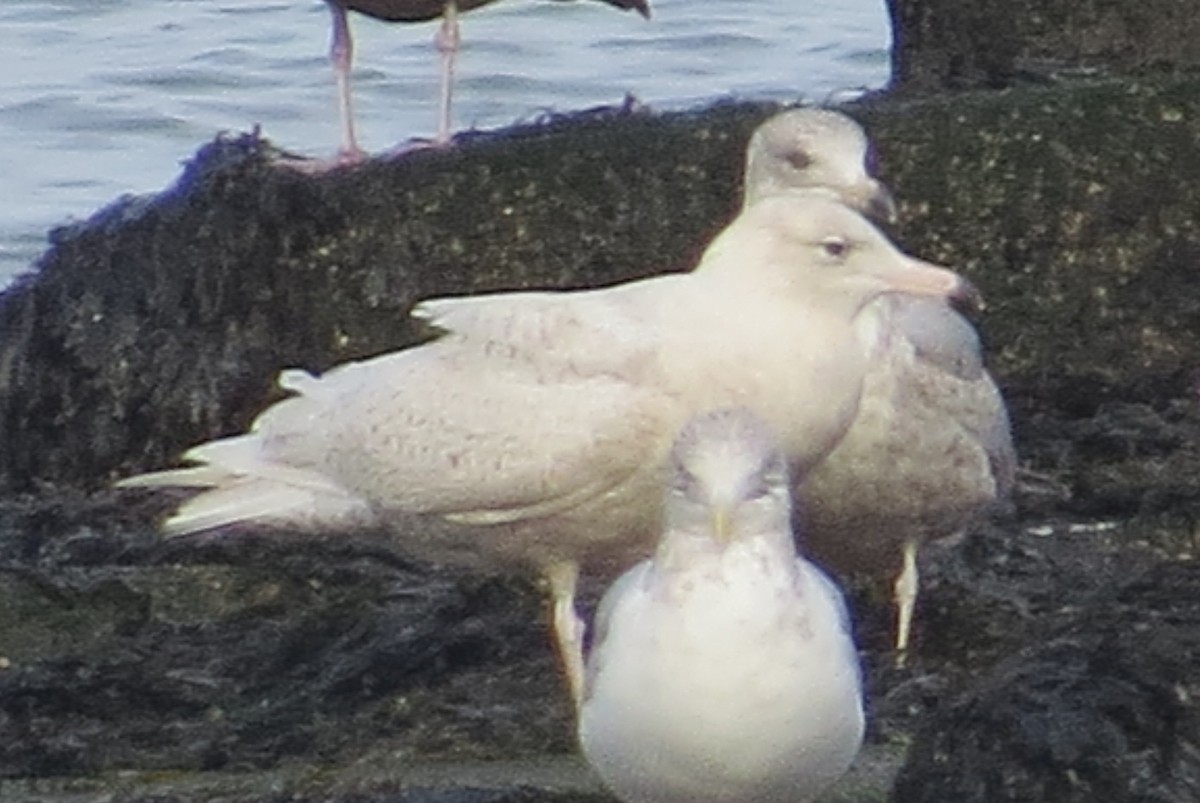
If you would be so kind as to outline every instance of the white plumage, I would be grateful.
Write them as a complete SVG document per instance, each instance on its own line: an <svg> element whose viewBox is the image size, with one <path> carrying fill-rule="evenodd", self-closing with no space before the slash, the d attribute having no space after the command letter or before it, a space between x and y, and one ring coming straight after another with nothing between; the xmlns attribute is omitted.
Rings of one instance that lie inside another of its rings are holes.
<svg viewBox="0 0 1200 803"><path fill-rule="evenodd" d="M696 416L679 436L670 461L664 530L654 557L634 567L610 588L600 606L579 723L580 742L587 758L613 792L626 803L794 803L807 800L845 772L860 747L864 727L859 666L841 593L821 571L797 555L792 536L786 463L765 423L743 407Z"/></svg>
<svg viewBox="0 0 1200 803"><path fill-rule="evenodd" d="M446 333L430 343L335 368L319 378L286 370L280 383L297 394L262 412L248 434L202 444L184 455L202 466L131 478L124 485L205 485L211 489L186 502L166 525L179 534L246 520L332 529L368 523L390 525L420 515L423 522L403 528L410 551L442 562L531 565L550 576L555 593L557 630L566 656L579 652L569 628L577 567L582 562L618 571L646 554L658 530L663 465L672 435L694 413L721 406L746 404L774 426L790 462L811 467L835 446L855 413L869 354L878 347L873 330L857 320L860 308L881 293L908 292L943 296L964 290L956 274L903 255L858 214L818 193L797 193L761 201L729 224L695 270L591 291L500 294L424 302L414 312ZM568 670L577 688L578 666Z"/></svg>
<svg viewBox="0 0 1200 803"><path fill-rule="evenodd" d="M808 549L827 565L842 571L896 572L897 648L903 659L918 588L916 551L927 540L955 535L1011 492L1016 460L1006 407L995 382L983 367L979 338L971 324L942 300L891 295L874 299L863 312L862 320L874 319L880 328L880 348L865 374L860 406L850 428L835 450L795 488L805 519ZM835 111L809 108L788 110L768 120L753 135L747 152L745 202L748 208L764 199L817 186L869 214L885 217L895 214L890 195L864 171L869 141L855 121Z"/></svg>

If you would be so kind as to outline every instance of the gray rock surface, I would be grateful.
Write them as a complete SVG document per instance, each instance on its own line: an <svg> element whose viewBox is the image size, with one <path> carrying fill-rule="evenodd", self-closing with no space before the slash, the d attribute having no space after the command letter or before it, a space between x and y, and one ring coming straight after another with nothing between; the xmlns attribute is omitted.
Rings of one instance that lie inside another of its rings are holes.
<svg viewBox="0 0 1200 803"><path fill-rule="evenodd" d="M891 798L896 803L951 800L972 803L1007 801L1175 801L1183 803L1200 799L1200 586L1200 561L1161 564L1111 588L1057 633L1001 662L963 693L946 702L921 729Z"/></svg>
<svg viewBox="0 0 1200 803"><path fill-rule="evenodd" d="M1192 0L976 0L967 3L954 0L887 0L895 37L891 90L907 94L978 88L998 89L1021 83L1047 84L1082 75L1186 73L1200 67L1200 20Z"/></svg>

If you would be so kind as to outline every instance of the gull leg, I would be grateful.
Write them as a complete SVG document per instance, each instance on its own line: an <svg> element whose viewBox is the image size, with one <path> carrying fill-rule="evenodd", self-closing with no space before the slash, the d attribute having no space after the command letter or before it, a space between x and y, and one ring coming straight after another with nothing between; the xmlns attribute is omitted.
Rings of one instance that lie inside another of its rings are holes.
<svg viewBox="0 0 1200 803"><path fill-rule="evenodd" d="M905 543L903 550L903 563L901 572L894 585L895 603L897 608L896 667L902 667L906 664L912 618L919 589L919 574L916 560L918 545L916 541L910 540Z"/></svg>
<svg viewBox="0 0 1200 803"><path fill-rule="evenodd" d="M341 147L338 156L340 162L356 162L362 160L366 154L358 146L355 132L351 98L350 73L353 54L353 45L348 23L346 10L337 3L328 3L333 19L333 29L330 58L334 68L341 122Z"/></svg>
<svg viewBox="0 0 1200 803"><path fill-rule="evenodd" d="M439 113L438 130L433 144L437 147L449 146L451 139L451 106L455 58L460 42L457 0L447 0L444 11L442 24L435 38L435 44L441 55L441 83L439 101Z"/></svg>
<svg viewBox="0 0 1200 803"><path fill-rule="evenodd" d="M550 566L547 572L553 599L553 624L556 642L567 680L573 704L577 711L582 701L584 678L583 642L586 627L576 612L574 601L578 576L578 565L573 562L559 562Z"/></svg>

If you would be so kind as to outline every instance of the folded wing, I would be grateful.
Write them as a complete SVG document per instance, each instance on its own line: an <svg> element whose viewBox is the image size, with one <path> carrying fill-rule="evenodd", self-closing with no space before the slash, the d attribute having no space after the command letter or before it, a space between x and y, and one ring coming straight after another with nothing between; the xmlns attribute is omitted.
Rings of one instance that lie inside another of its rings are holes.
<svg viewBox="0 0 1200 803"><path fill-rule="evenodd" d="M171 532L192 532L238 521L267 520L323 526L370 521L390 511L439 515L461 523L490 524L550 515L617 487L654 456L643 452L654 449L673 402L654 379L659 367L653 309L635 294L533 293L436 300L423 304L414 312L445 333L424 345L341 366L318 378L298 369L281 373L280 386L296 394L263 411L248 434L200 444L185 455L199 466L131 478L125 485L185 485L211 488L183 506L167 525Z"/></svg>

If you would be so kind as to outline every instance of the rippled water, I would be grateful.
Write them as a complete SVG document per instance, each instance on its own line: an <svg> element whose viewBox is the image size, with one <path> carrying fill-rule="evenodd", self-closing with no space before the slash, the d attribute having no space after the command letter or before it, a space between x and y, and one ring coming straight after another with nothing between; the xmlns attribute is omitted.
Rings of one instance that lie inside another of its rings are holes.
<svg viewBox="0 0 1200 803"><path fill-rule="evenodd" d="M86 216L120 194L161 189L199 145L221 130L244 131L257 122L277 144L304 153L327 156L337 147L338 127L328 60L329 13L320 0L3 0L0 4L0 278L0 287L43 251L49 226ZM563 3L511 0L465 14L455 102L456 127L498 127L552 110L564 111L620 102L627 92L659 109L679 109L725 97L814 100L885 84L891 35L882 0L653 0L653 21L594 2ZM375 151L434 130L437 61L431 40L437 24L387 25L355 15L351 21L356 41L355 100L361 145Z"/></svg>

